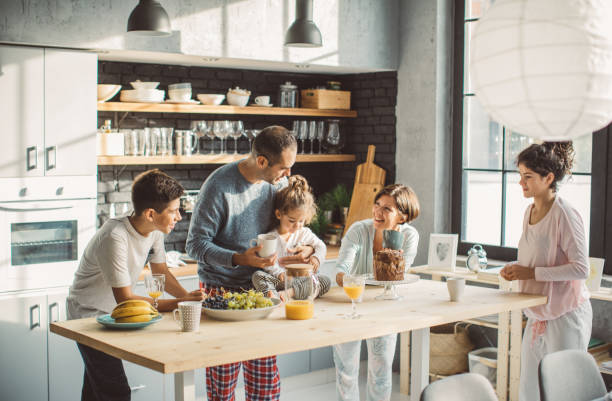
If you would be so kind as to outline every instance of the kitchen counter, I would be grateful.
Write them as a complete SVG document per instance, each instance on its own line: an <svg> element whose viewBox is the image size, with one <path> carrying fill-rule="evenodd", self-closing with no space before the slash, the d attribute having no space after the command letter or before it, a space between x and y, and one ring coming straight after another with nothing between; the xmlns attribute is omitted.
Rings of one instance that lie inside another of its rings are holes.
<svg viewBox="0 0 612 401"><path fill-rule="evenodd" d="M50 331L114 356L163 373L175 373L175 392L178 400L194 400L194 369L272 355L288 353L400 332L412 331L411 350L411 400L416 401L428 382L429 358L429 327L436 325L498 313L505 313L543 304L547 301L545 296L510 293L482 287L467 286L461 302L449 302L445 283L427 280L421 280L412 284L401 286L396 291L405 298L403 302L381 301L374 300L381 291L381 287L366 287L362 301L356 309L363 317L353 320L342 317L351 310L349 299L340 288L334 287L323 297L315 301L315 316L309 320L293 321L285 319L282 306L276 310L265 320L224 322L203 318L199 332L185 333L180 332L170 313L164 313L163 321L140 330L130 331L107 330L92 318L50 323Z"/></svg>
<svg viewBox="0 0 612 401"><path fill-rule="evenodd" d="M170 268L170 272L176 277L193 276L197 275L197 263L187 263L189 264L180 267ZM334 260L338 257L340 246L333 246L329 245L331 246L327 246L327 250L326 261ZM146 267L140 275L138 280L140 281L144 280L144 274L149 270Z"/></svg>

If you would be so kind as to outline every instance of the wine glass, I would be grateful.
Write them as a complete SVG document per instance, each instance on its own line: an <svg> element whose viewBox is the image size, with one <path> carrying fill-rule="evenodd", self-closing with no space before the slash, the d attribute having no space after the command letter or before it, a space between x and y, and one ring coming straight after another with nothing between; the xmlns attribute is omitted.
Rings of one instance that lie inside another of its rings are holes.
<svg viewBox="0 0 612 401"><path fill-rule="evenodd" d="M364 290L365 286L365 276L361 275L350 275L346 274L343 279L343 287L344 291L351 300L352 308L351 313L344 316L347 319L357 319L362 316L356 312L356 306L355 302L360 298Z"/></svg>
<svg viewBox="0 0 612 401"><path fill-rule="evenodd" d="M192 121L191 124L191 128L194 133L197 137L198 145L196 148L196 150L195 154L201 154L200 149L200 141L205 135L205 133L207 129L207 125L206 121L201 120L203 121Z"/></svg>
<svg viewBox="0 0 612 401"><path fill-rule="evenodd" d="M308 121L304 120L299 122L299 127L297 135L297 139L302 141L302 148L301 153L304 154L305 152L305 140L308 139Z"/></svg>
<svg viewBox="0 0 612 401"><path fill-rule="evenodd" d="M248 139L249 143L249 154L252 150L252 142L256 137L260 131L256 129L246 130L246 135Z"/></svg>
<svg viewBox="0 0 612 401"><path fill-rule="evenodd" d="M242 121L234 121L233 124L233 128L230 134L234 140L235 145L234 150L234 154L238 154L238 142L237 140L244 135L244 126Z"/></svg>
<svg viewBox="0 0 612 401"><path fill-rule="evenodd" d="M145 277L145 284L146 290L148 294L154 301L153 305L156 310L158 306L157 298L161 297L164 291L165 283L165 274L146 274Z"/></svg>
<svg viewBox="0 0 612 401"><path fill-rule="evenodd" d="M210 139L211 143L210 154L214 154L215 146L215 140L216 136L215 136L213 127L214 125L214 121L207 121L206 124L206 129L205 133L206 137Z"/></svg>
<svg viewBox="0 0 612 401"><path fill-rule="evenodd" d="M318 142L318 153L321 154L321 148L324 137L325 131L325 124L323 120L321 120L317 122L317 136L316 138Z"/></svg>
<svg viewBox="0 0 612 401"><path fill-rule="evenodd" d="M224 143L225 145L225 139L229 134L228 125L228 121L224 120L219 120L214 122L213 130L216 137L218 137L221 141L221 149L220 153L224 153L225 148Z"/></svg>
<svg viewBox="0 0 612 401"><path fill-rule="evenodd" d="M318 123L314 120L313 120L309 122L308 137L308 139L310 143L310 154L313 154L314 140L316 139L317 135L317 129L316 124Z"/></svg>

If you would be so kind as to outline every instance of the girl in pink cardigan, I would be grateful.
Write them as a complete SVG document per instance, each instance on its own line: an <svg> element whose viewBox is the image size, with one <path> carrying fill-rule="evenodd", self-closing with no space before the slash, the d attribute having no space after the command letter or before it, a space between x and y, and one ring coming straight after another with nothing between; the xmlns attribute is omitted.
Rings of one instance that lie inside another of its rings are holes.
<svg viewBox="0 0 612 401"><path fill-rule="evenodd" d="M535 200L526 210L523 225L523 232L518 245L518 261L506 265L500 274L507 280L518 280L521 293L548 295L547 304L524 310L528 318L521 354L520 401L534 401L540 399L538 383L538 364L545 354L566 349L581 349L586 351L591 334L592 320L592 310L585 282L589 272L589 265L583 223L579 213L566 201L557 195L557 186L566 174L571 174L574 150L571 142L547 142L531 145L519 154L517 164L521 178L520 183L525 197Z"/></svg>

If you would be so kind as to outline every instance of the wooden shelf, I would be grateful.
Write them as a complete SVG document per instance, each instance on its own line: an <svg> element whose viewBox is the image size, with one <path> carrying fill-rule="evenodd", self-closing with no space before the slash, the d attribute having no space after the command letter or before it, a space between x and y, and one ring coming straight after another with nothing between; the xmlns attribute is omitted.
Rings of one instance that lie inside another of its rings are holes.
<svg viewBox="0 0 612 401"><path fill-rule="evenodd" d="M238 115L264 115L287 116L314 117L332 117L353 118L357 117L357 112L353 110L338 110L295 108L263 107L257 107L253 106L241 107L225 105L205 105L183 104L155 103L108 102L98 103L98 111L125 112L166 113L188 113L211 114Z"/></svg>
<svg viewBox="0 0 612 401"><path fill-rule="evenodd" d="M245 154L211 154L213 155L171 156L97 156L97 165L152 165L175 164L224 164L244 159L248 156ZM297 163L328 162L351 162L355 161L355 155L349 154L298 154L296 160Z"/></svg>

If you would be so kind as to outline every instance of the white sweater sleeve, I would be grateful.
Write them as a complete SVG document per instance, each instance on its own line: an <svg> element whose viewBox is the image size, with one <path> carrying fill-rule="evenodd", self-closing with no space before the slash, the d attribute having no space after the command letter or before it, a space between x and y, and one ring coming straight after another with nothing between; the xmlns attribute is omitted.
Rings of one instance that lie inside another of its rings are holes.
<svg viewBox="0 0 612 401"><path fill-rule="evenodd" d="M589 265L585 239L584 228L582 220L578 212L570 208L563 208L560 214L557 242L561 250L567 257L568 263L551 268L549 267L535 267L535 277L536 281L556 281L583 280L587 278L589 273Z"/></svg>

